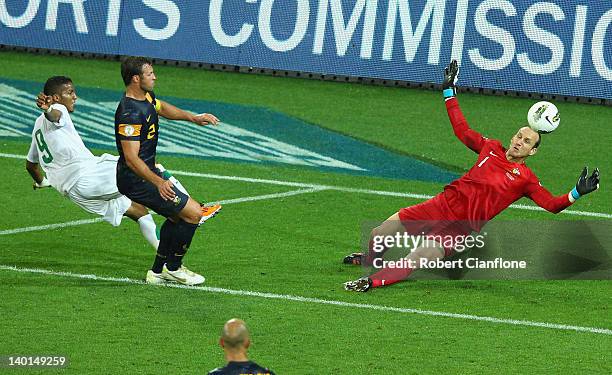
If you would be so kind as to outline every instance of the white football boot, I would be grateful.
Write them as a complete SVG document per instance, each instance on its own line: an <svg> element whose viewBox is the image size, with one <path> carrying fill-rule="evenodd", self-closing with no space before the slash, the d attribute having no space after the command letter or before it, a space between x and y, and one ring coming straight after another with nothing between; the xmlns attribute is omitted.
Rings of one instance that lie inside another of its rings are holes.
<svg viewBox="0 0 612 375"><path fill-rule="evenodd" d="M167 281L176 282L185 285L197 285L201 284L205 282L205 278L203 276L191 271L184 266L181 267L175 271L171 271L167 269L165 264L162 271L161 277Z"/></svg>

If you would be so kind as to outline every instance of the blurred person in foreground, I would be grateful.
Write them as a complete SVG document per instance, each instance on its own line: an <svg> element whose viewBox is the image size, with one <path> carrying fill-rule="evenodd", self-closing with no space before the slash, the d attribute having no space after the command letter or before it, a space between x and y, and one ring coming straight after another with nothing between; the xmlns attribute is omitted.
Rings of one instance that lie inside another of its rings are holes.
<svg viewBox="0 0 612 375"><path fill-rule="evenodd" d="M244 321L240 319L234 318L225 323L219 342L224 351L227 364L223 367L214 369L207 374L210 375L237 375L241 374L258 375L274 375L274 372L266 368L260 366L254 362L248 359L247 352L250 345L249 331Z"/></svg>

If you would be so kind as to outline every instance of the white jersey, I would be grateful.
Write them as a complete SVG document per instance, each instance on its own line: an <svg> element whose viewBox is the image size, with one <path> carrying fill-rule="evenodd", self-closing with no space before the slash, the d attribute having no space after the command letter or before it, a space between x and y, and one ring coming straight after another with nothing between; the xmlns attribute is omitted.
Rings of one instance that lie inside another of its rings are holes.
<svg viewBox="0 0 612 375"><path fill-rule="evenodd" d="M32 134L32 142L27 157L27 161L40 164L52 186L64 195L75 185L81 175L92 167L96 162L96 158L86 147L76 130L66 107L58 102L50 106L62 113L59 122L51 122L42 114L37 119Z"/></svg>

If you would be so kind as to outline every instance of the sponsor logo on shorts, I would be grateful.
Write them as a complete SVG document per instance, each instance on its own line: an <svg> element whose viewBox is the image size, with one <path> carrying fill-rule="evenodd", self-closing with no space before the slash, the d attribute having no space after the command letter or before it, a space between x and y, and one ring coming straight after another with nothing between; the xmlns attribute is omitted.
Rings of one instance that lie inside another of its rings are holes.
<svg viewBox="0 0 612 375"><path fill-rule="evenodd" d="M178 206L181 202L182 200L180 196L176 195L175 196L173 199L173 202L175 206Z"/></svg>

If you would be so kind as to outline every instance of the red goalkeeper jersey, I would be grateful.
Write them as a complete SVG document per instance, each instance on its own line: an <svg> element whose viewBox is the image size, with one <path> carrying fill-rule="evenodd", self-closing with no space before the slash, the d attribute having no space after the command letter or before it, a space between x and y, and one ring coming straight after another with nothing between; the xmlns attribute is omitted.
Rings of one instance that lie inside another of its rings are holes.
<svg viewBox="0 0 612 375"><path fill-rule="evenodd" d="M446 101L447 110L455 135L469 148L478 154L477 162L465 175L446 186L442 194L451 210L455 220L468 220L472 229L479 231L482 226L514 202L525 196L530 198L539 206L553 213L558 213L572 204L567 195L553 196L548 190L541 186L537 177L526 164L510 162L506 157L506 150L498 140L490 140L470 128L461 111L456 97Z"/></svg>

